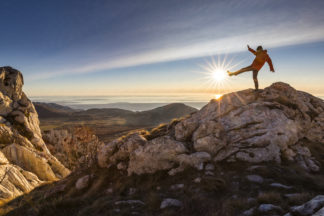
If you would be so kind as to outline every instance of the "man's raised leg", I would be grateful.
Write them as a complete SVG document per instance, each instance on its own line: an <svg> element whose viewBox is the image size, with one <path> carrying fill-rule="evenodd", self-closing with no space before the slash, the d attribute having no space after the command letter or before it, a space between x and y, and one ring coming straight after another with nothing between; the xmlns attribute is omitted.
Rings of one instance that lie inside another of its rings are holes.
<svg viewBox="0 0 324 216"><path fill-rule="evenodd" d="M227 73L230 75L228 76L237 75L241 73L249 71L253 71L254 69L253 70L252 66L247 66L249 67L246 67L234 72L227 71Z"/></svg>

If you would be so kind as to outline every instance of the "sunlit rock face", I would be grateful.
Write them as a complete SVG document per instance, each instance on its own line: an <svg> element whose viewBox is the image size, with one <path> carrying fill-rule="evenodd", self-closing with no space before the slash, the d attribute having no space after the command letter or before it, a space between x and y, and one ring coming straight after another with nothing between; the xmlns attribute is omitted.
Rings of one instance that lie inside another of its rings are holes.
<svg viewBox="0 0 324 216"><path fill-rule="evenodd" d="M64 167L53 155L51 155L43 140L39 126L38 116L32 103L22 90L23 82L23 76L19 71L10 67L0 67L0 153L0 171L1 175L0 182L0 199L10 199L29 191L40 184L44 181L50 181L59 179L69 174L69 170Z"/></svg>
<svg viewBox="0 0 324 216"><path fill-rule="evenodd" d="M270 162L279 163L286 161L295 162L306 170L315 172L319 170L319 164L313 157L307 145L312 142L324 143L324 101L304 92L298 91L287 84L278 82L259 92L250 89L228 94L217 100L212 100L199 111L184 119L170 123L158 137L152 137L146 132L131 134L113 141L103 146L98 153L98 162L101 167L117 166L117 168L128 170L128 174L154 173L159 170L168 170L171 176L182 171L187 167L201 167L203 163L210 161L219 162L237 162L242 161L250 163Z"/></svg>

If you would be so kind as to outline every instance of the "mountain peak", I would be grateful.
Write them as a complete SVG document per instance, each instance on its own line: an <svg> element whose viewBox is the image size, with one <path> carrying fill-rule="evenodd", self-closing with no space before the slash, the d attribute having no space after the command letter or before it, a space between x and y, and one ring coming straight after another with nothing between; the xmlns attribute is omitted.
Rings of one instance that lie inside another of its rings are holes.
<svg viewBox="0 0 324 216"><path fill-rule="evenodd" d="M252 163L270 162L281 163L285 161L293 161L308 171L319 171L319 164L309 151L308 144L312 142L323 142L324 138L318 132L324 130L324 101L304 92L298 91L286 83L278 82L258 92L251 89L230 93L217 100L213 99L204 107L200 110L183 119L177 120L164 127L154 129L160 130L157 137L143 133L135 133L118 139L105 145L99 152L98 161L101 167L119 166L124 168L130 174L154 173L159 170L168 170L171 175L182 171L187 167L199 167L206 162L231 162L242 161Z"/></svg>

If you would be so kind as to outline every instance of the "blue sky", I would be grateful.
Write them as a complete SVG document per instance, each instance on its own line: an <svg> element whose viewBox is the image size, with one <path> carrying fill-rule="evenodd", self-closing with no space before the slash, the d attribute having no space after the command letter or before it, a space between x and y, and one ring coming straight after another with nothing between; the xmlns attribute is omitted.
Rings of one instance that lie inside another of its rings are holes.
<svg viewBox="0 0 324 216"><path fill-rule="evenodd" d="M216 93L253 87L250 73L228 80L223 85L213 88L207 85L203 75L201 65L212 58L231 59L234 64L241 62L235 69L250 64L254 57L246 51L246 43L254 47L260 44L267 48L276 69L276 74L270 73L267 65L261 70L259 78L262 88L276 81L284 81L301 90L309 91L314 94L324 94L324 64L324 0L228 0L224 1L208 0L166 0L162 1L142 0L82 0L30 1L19 0L1 1L0 24L2 28L0 39L1 46L0 57L1 65L10 65L22 71L25 78L25 90L30 96L43 95L87 95L192 93Z"/></svg>

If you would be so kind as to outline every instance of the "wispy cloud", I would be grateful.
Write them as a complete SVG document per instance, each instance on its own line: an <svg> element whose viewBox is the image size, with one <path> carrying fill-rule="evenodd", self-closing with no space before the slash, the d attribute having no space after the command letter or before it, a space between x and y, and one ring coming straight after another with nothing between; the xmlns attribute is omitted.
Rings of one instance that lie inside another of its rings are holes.
<svg viewBox="0 0 324 216"><path fill-rule="evenodd" d="M123 50L122 55L115 56L114 52L119 53L117 48L110 51L103 51L99 57L102 60L73 64L73 62L63 63L61 67L48 66L37 72L31 74L26 78L32 80L45 79L57 76L88 73L119 68L136 66L140 65L206 56L222 53L228 53L241 51L246 48L246 44L253 46L261 44L268 48L282 46L313 42L324 40L324 16L319 14L321 8L316 8L316 4L311 7L303 8L303 4L287 10L287 7L269 9L269 1L248 1L250 4L236 4L241 1L231 1L229 5L224 3L210 6L183 5L184 9L179 15L171 15L166 12L166 18L143 22L143 26L137 27L129 26L130 36L135 38L129 38L127 44L120 43L120 50ZM251 2L259 2L258 7L251 10ZM80 47L83 52L87 51L88 47ZM283 0L281 4L286 4ZM141 40L142 36L146 40ZM104 45L102 48L107 49Z"/></svg>

